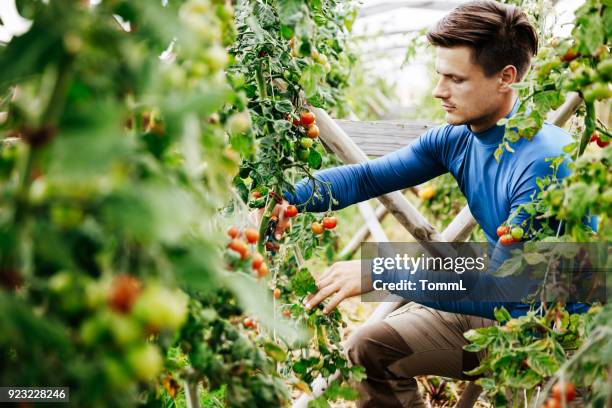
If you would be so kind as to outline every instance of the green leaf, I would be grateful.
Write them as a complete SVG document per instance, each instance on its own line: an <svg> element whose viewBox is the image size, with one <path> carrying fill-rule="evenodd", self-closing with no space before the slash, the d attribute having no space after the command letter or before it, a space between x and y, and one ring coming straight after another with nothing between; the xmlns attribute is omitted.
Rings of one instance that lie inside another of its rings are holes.
<svg viewBox="0 0 612 408"><path fill-rule="evenodd" d="M276 101L274 105L275 109L279 111L280 112L286 113L290 113L293 111L293 107L292 103L288 100L278 100L280 101Z"/></svg>
<svg viewBox="0 0 612 408"><path fill-rule="evenodd" d="M282 119L278 120L273 121L273 127L275 132L281 134L282 134L288 131L291 127L291 123L286 120Z"/></svg>
<svg viewBox="0 0 612 408"><path fill-rule="evenodd" d="M498 308L496 307L494 311L494 316L497 321L502 323L511 320L512 318L510 314L504 307Z"/></svg>
<svg viewBox="0 0 612 408"><path fill-rule="evenodd" d="M276 19L274 14L274 10L268 5L262 2L257 2L254 7L254 14L257 18L259 22L264 29L273 27L276 23Z"/></svg>
<svg viewBox="0 0 612 408"><path fill-rule="evenodd" d="M602 18L603 24L605 28L605 33L608 38L608 39L612 38L612 7L608 5L604 10Z"/></svg>
<svg viewBox="0 0 612 408"><path fill-rule="evenodd" d="M358 382L363 380L363 379L367 378L365 367L359 365L355 365L350 367L351 376L353 380Z"/></svg>
<svg viewBox="0 0 612 408"><path fill-rule="evenodd" d="M325 391L324 395L328 400L335 401L339 399L350 400L354 400L359 397L359 393L354 389L350 387L346 386L342 386L338 380L334 380L328 387Z"/></svg>
<svg viewBox="0 0 612 408"><path fill-rule="evenodd" d="M522 267L523 264L521 256L514 256L511 258L506 260L493 274L495 276L504 277L516 274Z"/></svg>
<svg viewBox="0 0 612 408"><path fill-rule="evenodd" d="M597 13L589 13L582 16L576 21L576 25L578 28L577 37L583 44L587 51L591 54L595 54L600 44L604 43L604 34L601 16Z"/></svg>
<svg viewBox="0 0 612 408"><path fill-rule="evenodd" d="M542 381L542 377L535 372L530 370L529 370L524 373L512 379L512 386L516 388L524 388L528 390L533 389L536 385Z"/></svg>
<svg viewBox="0 0 612 408"><path fill-rule="evenodd" d="M286 360L287 355L286 351L278 345L274 343L270 342L266 342L264 345L264 349L267 355L274 359L274 360L278 362L282 362Z"/></svg>
<svg viewBox="0 0 612 408"><path fill-rule="evenodd" d="M322 163L322 157L320 153L316 150L314 149L310 149L310 153L308 157L308 162L309 166L315 169L319 169L321 167Z"/></svg>
<svg viewBox="0 0 612 408"><path fill-rule="evenodd" d="M324 79L326 74L322 65L316 64L307 66L303 71L299 82L303 89L307 98L311 98L317 93L317 89L318 83Z"/></svg>
<svg viewBox="0 0 612 408"><path fill-rule="evenodd" d="M296 0L280 0L278 3L278 11L280 20L283 25L281 28L281 33L285 27L291 30L291 34L293 31L292 26L304 19L304 10L300 1ZM291 36L287 37L290 38Z"/></svg>
<svg viewBox="0 0 612 408"><path fill-rule="evenodd" d="M531 368L540 375L544 377L551 375L558 370L559 366L556 360L551 356L547 354L539 353L531 353L528 357L528 363Z"/></svg>
<svg viewBox="0 0 612 408"><path fill-rule="evenodd" d="M535 265L548 262L548 259L543 254L537 253L523 253L523 258L527 264L531 265Z"/></svg>
<svg viewBox="0 0 612 408"><path fill-rule="evenodd" d="M283 38L287 40L292 39L290 38L294 36L294 31L292 27L291 26L283 25L281 27L281 34Z"/></svg>
<svg viewBox="0 0 612 408"><path fill-rule="evenodd" d="M259 42L263 42L264 41L266 36L267 36L267 32L263 30L263 29L256 18L255 17L251 15L246 20L246 22L250 29L252 30L256 37Z"/></svg>
<svg viewBox="0 0 612 408"><path fill-rule="evenodd" d="M309 271L305 268L299 270L297 274L291 279L291 284L294 291L297 296L301 297L317 291L317 287L315 282Z"/></svg>
<svg viewBox="0 0 612 408"><path fill-rule="evenodd" d="M230 136L230 144L235 151L239 153L243 157L250 157L254 150L254 142L252 134L249 132L245 133L236 134Z"/></svg>
<svg viewBox="0 0 612 408"><path fill-rule="evenodd" d="M477 384L481 386L484 390L491 390L495 388L496 386L495 380L492 378L484 377L477 380L476 381Z"/></svg>
<svg viewBox="0 0 612 408"><path fill-rule="evenodd" d="M330 408L330 406L325 397L325 396L322 395L308 402L308 408Z"/></svg>

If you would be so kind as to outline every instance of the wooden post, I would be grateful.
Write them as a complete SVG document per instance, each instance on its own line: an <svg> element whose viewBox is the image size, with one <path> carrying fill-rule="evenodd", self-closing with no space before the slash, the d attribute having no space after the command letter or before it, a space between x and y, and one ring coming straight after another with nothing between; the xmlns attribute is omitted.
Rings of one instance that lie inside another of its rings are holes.
<svg viewBox="0 0 612 408"><path fill-rule="evenodd" d="M370 234L370 230L367 224L361 227L353 236L349 242L340 252L337 259L344 260L349 259L359 247L368 237ZM374 210L374 214L379 222L389 213L387 209L384 205L380 205Z"/></svg>

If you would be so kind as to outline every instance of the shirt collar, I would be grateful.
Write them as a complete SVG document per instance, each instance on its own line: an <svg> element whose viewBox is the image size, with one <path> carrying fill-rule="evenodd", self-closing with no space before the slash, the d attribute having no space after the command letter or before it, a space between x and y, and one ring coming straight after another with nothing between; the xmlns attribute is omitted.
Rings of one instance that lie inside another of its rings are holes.
<svg viewBox="0 0 612 408"><path fill-rule="evenodd" d="M490 128L480 132L476 132L472 131L468 124L467 126L470 131L481 144L488 145L498 145L501 141L505 132L505 125L498 125L497 123ZM504 118L509 118L513 116L517 112L520 105L518 97L517 97L511 110Z"/></svg>

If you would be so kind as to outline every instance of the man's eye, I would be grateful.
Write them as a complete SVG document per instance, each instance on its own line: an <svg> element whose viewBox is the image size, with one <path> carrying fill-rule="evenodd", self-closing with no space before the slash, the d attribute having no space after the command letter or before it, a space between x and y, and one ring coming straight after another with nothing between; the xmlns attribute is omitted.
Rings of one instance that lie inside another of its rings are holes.
<svg viewBox="0 0 612 408"><path fill-rule="evenodd" d="M451 78L452 82L456 83L460 83L464 81L463 80L459 78L453 77Z"/></svg>

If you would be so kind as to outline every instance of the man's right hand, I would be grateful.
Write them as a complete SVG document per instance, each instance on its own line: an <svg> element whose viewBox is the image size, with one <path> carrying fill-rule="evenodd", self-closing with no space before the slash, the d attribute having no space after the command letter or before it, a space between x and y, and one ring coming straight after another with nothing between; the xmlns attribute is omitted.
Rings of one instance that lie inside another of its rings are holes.
<svg viewBox="0 0 612 408"><path fill-rule="evenodd" d="M291 222L291 218L285 216L285 210L290 204L288 201L283 199L282 203L275 205L271 215L278 217L278 223L276 227L274 235L277 240L279 240L286 229L290 226ZM266 208L261 208L255 210L251 212L249 216L253 223L259 226L261 223L265 209Z"/></svg>

